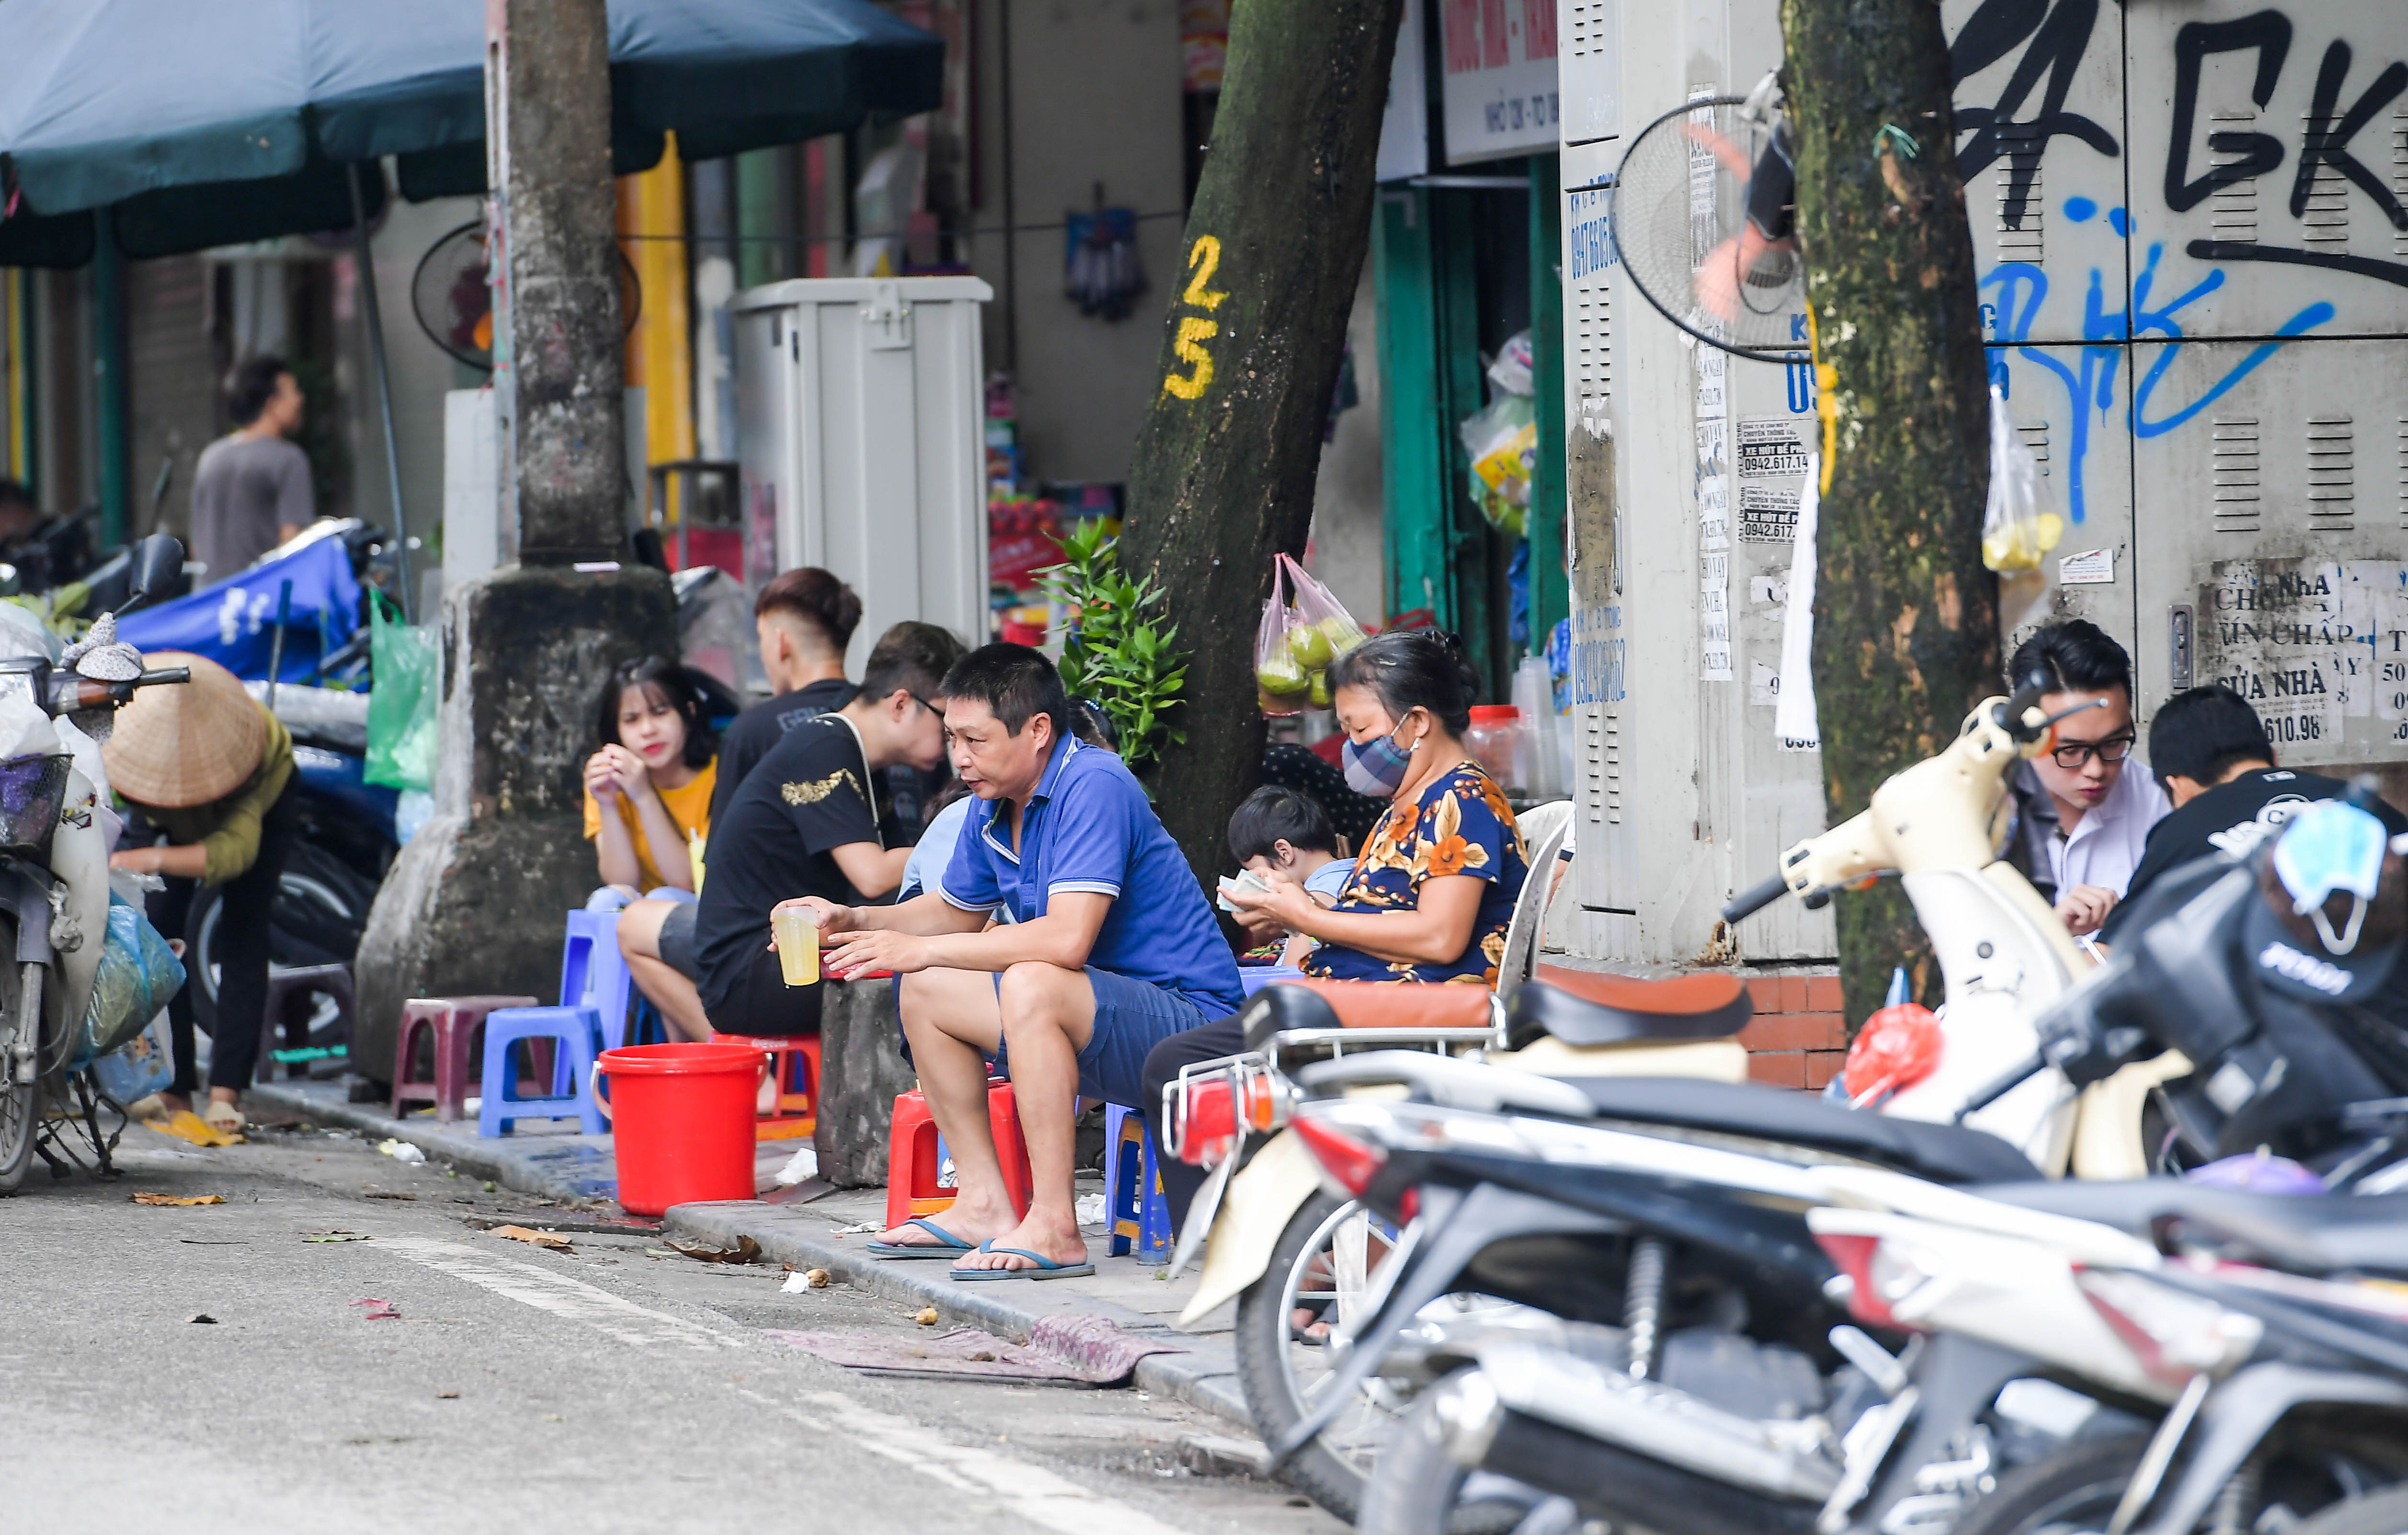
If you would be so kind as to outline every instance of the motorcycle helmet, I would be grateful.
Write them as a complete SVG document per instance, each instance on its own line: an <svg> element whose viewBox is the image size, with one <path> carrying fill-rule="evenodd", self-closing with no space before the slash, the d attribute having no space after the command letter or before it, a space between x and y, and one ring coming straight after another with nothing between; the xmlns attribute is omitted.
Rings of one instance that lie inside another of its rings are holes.
<svg viewBox="0 0 2408 1535"><path fill-rule="evenodd" d="M2258 899L2249 903L2243 927L2244 948L2262 983L2271 990L2307 1001L2358 1003L2372 997L2391 983L2408 941L2408 837L2393 840L2377 816L2344 800L2312 803L2292 817L2258 868Z"/></svg>

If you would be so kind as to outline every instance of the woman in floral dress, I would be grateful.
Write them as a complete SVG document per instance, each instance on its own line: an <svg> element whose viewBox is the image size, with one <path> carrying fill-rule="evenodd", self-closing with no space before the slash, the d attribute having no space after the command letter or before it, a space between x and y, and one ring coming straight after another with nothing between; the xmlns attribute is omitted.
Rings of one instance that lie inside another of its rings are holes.
<svg viewBox="0 0 2408 1535"><path fill-rule="evenodd" d="M1391 806L1371 830L1334 909L1322 909L1298 885L1278 881L1268 893L1230 893L1230 902L1317 940L1302 968L1318 979L1495 983L1514 904L1528 872L1524 841L1501 788L1469 755L1462 742L1478 682L1453 637L1428 630L1379 635L1339 658L1329 669L1336 714L1348 738L1341 755L1349 782L1359 794L1386 796Z"/></svg>

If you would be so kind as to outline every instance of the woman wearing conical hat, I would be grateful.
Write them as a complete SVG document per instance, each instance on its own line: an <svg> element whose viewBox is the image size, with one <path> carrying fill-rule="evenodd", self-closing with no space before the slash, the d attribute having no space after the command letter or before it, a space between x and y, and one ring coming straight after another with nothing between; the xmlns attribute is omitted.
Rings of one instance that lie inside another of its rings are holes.
<svg viewBox="0 0 2408 1535"><path fill-rule="evenodd" d="M164 934L182 933L194 897L202 886L225 887L216 951L220 972L206 1122L214 1129L240 1129L239 1094L251 1079L262 1040L267 975L270 910L298 824L297 780L290 734L222 666L199 655L164 651L145 657L146 667L190 667L190 683L142 689L119 712L103 753L113 788L164 840L122 847L111 858L112 868L165 876L167 889L150 897L147 915ZM197 1083L189 984L169 1006L176 1078L162 1098L168 1113L189 1112Z"/></svg>

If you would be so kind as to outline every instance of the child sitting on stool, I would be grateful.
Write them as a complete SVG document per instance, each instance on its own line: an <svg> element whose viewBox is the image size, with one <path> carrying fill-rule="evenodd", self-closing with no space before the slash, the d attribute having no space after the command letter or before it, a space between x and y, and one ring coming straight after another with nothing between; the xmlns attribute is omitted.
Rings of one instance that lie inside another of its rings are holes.
<svg viewBox="0 0 2408 1535"><path fill-rule="evenodd" d="M1312 797L1290 787L1268 786L1257 789L1233 812L1228 828L1229 848L1241 866L1268 884L1298 883L1314 902L1325 909L1334 907L1355 866L1352 857L1341 856L1343 849L1323 807ZM1315 940L1289 930L1260 913L1239 912L1236 919L1256 944L1286 938L1280 963L1297 967Z"/></svg>

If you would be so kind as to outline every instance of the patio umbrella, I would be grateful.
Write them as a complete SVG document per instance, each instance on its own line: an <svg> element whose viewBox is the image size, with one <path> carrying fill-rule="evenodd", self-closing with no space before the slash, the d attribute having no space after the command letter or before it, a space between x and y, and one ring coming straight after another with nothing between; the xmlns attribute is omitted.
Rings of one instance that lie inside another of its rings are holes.
<svg viewBox="0 0 2408 1535"><path fill-rule="evenodd" d="M143 258L352 224L362 244L387 194L377 159L395 155L403 192L415 199L484 191L484 0L249 0L239 8L183 0L0 0L0 265L75 266L93 259L103 237L126 255ZM847 129L872 116L907 116L939 105L942 43L864 0L609 0L614 170L623 175L656 165L672 131L686 160L712 158ZM393 462L391 409L372 273L362 288Z"/></svg>

